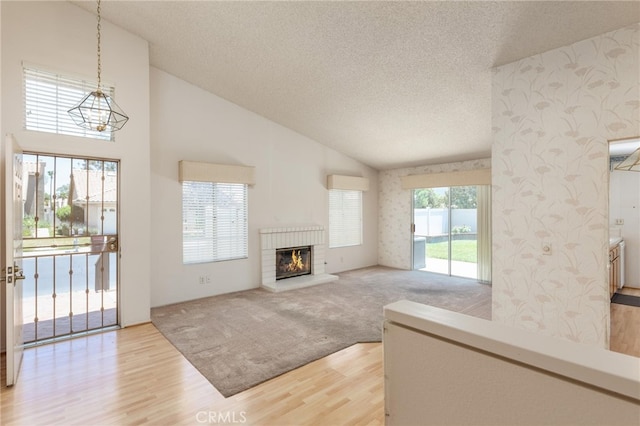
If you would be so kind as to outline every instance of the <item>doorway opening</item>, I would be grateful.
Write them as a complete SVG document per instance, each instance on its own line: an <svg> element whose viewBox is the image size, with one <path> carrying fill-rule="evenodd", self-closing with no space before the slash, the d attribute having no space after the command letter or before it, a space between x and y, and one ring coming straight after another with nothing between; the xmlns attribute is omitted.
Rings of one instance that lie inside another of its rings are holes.
<svg viewBox="0 0 640 426"><path fill-rule="evenodd" d="M119 276L118 235L119 162L115 160L57 156L38 153L23 153L23 202L24 206L22 227L23 245L22 264L25 278L23 284L23 329L24 343L28 344L119 325Z"/></svg>

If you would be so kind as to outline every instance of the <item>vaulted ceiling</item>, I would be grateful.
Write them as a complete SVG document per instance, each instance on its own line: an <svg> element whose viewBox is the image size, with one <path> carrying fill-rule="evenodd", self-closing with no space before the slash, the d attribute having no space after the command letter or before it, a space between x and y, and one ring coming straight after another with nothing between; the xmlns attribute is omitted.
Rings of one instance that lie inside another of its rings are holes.
<svg viewBox="0 0 640 426"><path fill-rule="evenodd" d="M385 169L489 157L491 144L491 68L632 24L640 21L640 2L544 1L317 2L119 1L102 1L103 18L149 41L151 65L165 71L375 168ZM81 8L95 12L95 2L74 1Z"/></svg>

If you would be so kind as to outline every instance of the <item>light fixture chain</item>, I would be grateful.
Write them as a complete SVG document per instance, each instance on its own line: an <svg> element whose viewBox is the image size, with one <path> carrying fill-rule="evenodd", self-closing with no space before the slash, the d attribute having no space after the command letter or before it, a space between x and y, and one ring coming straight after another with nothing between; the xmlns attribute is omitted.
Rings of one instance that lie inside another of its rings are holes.
<svg viewBox="0 0 640 426"><path fill-rule="evenodd" d="M113 132L119 130L125 125L129 118L108 94L103 93L101 89L101 0L97 0L97 89L91 92L87 95L75 106L67 111L74 122L80 127L94 131L101 132Z"/></svg>
<svg viewBox="0 0 640 426"><path fill-rule="evenodd" d="M98 92L101 92L101 0L97 0L97 62Z"/></svg>

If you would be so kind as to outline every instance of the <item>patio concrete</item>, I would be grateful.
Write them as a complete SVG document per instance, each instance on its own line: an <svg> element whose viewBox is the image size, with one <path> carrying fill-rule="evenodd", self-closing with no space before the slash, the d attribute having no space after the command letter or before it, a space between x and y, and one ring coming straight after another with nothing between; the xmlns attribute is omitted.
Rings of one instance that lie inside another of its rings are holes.
<svg viewBox="0 0 640 426"><path fill-rule="evenodd" d="M451 268L452 276L454 276L477 279L477 264L473 263L456 261L451 261ZM448 261L445 259L439 259L426 257L426 267L418 270L444 274L448 276Z"/></svg>

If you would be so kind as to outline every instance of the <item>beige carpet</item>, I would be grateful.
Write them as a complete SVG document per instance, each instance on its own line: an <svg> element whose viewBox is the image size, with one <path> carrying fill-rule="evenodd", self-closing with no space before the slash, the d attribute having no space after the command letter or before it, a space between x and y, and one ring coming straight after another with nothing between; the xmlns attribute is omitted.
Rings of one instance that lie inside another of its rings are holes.
<svg viewBox="0 0 640 426"><path fill-rule="evenodd" d="M339 280L331 283L278 293L257 289L196 300L152 309L152 321L165 336L221 393L227 397L274 377L359 342L381 342L383 306L398 300L411 300L483 318L490 319L491 287L468 279L451 278L419 271L404 271L381 267L372 267L338 274Z"/></svg>

